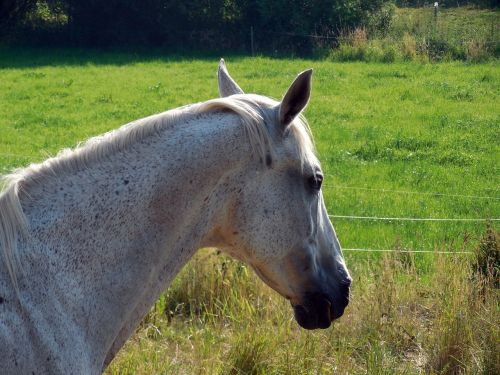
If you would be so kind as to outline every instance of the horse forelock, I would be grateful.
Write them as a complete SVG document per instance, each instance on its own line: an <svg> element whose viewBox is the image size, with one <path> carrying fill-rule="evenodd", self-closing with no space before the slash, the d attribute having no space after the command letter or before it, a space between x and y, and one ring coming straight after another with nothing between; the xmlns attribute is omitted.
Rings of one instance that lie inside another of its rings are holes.
<svg viewBox="0 0 500 375"><path fill-rule="evenodd" d="M270 126L280 126L278 123L278 108L279 102L267 97L253 94L242 94L223 98L210 100L202 104L202 110L221 109L228 109L239 115L245 128L254 152L264 161L268 155L273 153L274 145L271 139L270 131L266 127L266 123ZM301 113L285 130L285 136L292 136L296 148L296 152L302 167L307 163L314 165L318 164L312 137L310 129L304 116Z"/></svg>
<svg viewBox="0 0 500 375"><path fill-rule="evenodd" d="M0 253L16 291L18 290L17 273L21 266L16 246L17 240L29 233L29 225L26 221L19 198L20 191L24 192L29 196L29 187L43 183L44 179L81 170L90 164L102 160L112 154L125 149L130 145L146 137L155 135L163 129L172 127L198 115L219 111L231 111L239 116L248 136L253 152L264 161L273 151L274 146L265 123L277 126L277 107L279 103L267 97L248 94L215 99L175 109L134 121L102 135L91 138L72 149L64 149L55 156L40 163L33 163L27 167L18 169L3 177L4 190L0 192ZM286 132L294 137L298 155L302 164L317 161L309 128L303 116L299 117L287 127Z"/></svg>

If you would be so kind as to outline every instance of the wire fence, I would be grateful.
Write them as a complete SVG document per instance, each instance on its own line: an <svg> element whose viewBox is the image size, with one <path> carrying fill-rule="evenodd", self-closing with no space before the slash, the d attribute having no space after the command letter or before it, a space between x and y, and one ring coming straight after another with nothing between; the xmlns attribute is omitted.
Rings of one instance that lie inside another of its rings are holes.
<svg viewBox="0 0 500 375"><path fill-rule="evenodd" d="M419 195L433 196L438 197L449 197L460 198L477 199L496 200L500 200L500 197L491 196L485 195L477 195L457 194L453 194L437 192L429 192L415 191L380 188L357 187L353 186L332 185L325 187L329 190L333 190L337 189L344 190L353 190L370 191L387 193L396 194ZM489 189L492 191L497 191L499 190L493 189Z"/></svg>
<svg viewBox="0 0 500 375"><path fill-rule="evenodd" d="M499 29L494 18L490 23L484 19L484 23L473 28L466 27L459 23L462 27L456 28L457 21L451 22L455 17L451 14L444 14L431 4L423 7L435 10L423 13L419 16L411 17L405 21L405 30L418 45L420 52L425 52L430 57L441 59L445 55L449 56L452 51L457 55L457 50L463 50L465 54L473 40L487 50L494 51L498 44L498 35ZM301 52L296 50L296 44L309 46L309 48L334 49L343 43L351 46L356 43L352 41L356 29L347 28L339 29L322 30L318 32L306 33L299 33L292 31L274 31L252 27L250 29L250 50L252 54L269 52L269 47L276 51L281 50L285 52ZM381 40L383 45L391 45L397 49L400 45L402 32L400 23L394 22L382 31L365 26L358 28L368 34L364 43L372 39ZM433 42L437 37L440 43Z"/></svg>
<svg viewBox="0 0 500 375"><path fill-rule="evenodd" d="M499 222L500 218L446 218L424 217L393 217L373 216L351 215L328 215L331 219L346 220L363 220L367 221L406 222L469 222L473 223L482 222ZM334 186L330 185L323 188L330 189L356 190L396 194L419 195L427 196L475 199L500 200L500 197L481 195L453 194L438 192L415 191L381 188L374 188L336 185ZM430 250L394 249L351 248L343 248L343 251L352 252L379 253L413 253L436 254L474 254L470 251L452 251ZM0 153L0 157L13 158L32 159L33 156L11 153ZM491 191L497 191L500 189L488 189ZM331 177L335 176L327 175Z"/></svg>
<svg viewBox="0 0 500 375"><path fill-rule="evenodd" d="M423 221L446 222L481 222L500 221L500 218L429 218L407 217L387 217L365 216L343 215L327 215L331 218L342 219L362 220L385 221Z"/></svg>
<svg viewBox="0 0 500 375"><path fill-rule="evenodd" d="M378 249L356 248L343 248L342 251L355 252L371 252L378 253L382 252L393 253L417 253L440 254L474 254L470 251L451 251L429 250L419 250L397 249Z"/></svg>

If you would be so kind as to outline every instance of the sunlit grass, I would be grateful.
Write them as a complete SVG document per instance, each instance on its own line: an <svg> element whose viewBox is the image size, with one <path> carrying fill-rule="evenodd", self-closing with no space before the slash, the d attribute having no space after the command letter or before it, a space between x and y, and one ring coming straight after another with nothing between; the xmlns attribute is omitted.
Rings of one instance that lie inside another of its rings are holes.
<svg viewBox="0 0 500 375"><path fill-rule="evenodd" d="M345 252L354 280L353 300L345 315L331 330L308 333L298 328L288 303L265 286L246 266L205 249L192 260L158 302L112 364L108 373L229 373L286 373L291 374L326 373L481 373L498 373L499 314L498 289L480 287L485 281L471 271L472 256L464 255L383 255ZM424 64L342 64L319 61L232 57L226 59L231 73L244 90L279 98L299 71L309 67L315 68L313 94L307 113L325 175L324 195L330 213L343 215L460 218L500 218L499 166L500 118L498 110L499 67L496 63L468 65L462 63ZM197 59L155 54L147 56L89 51L53 50L44 51L0 49L0 173L43 159L61 149L146 115L218 96L215 75L218 59ZM332 219L344 248L474 250L486 229L486 223L451 223L380 222ZM496 197L487 199L394 193L348 189L344 187L358 187Z"/></svg>

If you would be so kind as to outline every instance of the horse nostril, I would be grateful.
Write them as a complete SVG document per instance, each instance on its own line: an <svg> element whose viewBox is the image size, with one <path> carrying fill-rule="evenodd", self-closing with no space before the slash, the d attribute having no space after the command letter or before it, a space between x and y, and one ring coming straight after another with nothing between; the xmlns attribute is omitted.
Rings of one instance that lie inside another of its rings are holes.
<svg viewBox="0 0 500 375"><path fill-rule="evenodd" d="M345 284L344 284L341 289L343 293L344 294L348 295L350 290L350 282Z"/></svg>

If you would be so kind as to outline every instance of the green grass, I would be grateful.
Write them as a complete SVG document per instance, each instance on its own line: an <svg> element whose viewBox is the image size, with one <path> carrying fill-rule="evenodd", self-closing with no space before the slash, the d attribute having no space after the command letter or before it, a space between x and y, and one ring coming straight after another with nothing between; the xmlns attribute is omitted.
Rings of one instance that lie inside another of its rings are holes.
<svg viewBox="0 0 500 375"><path fill-rule="evenodd" d="M473 274L468 256L417 255L413 256L345 253L354 278L353 302L347 313L332 330L310 333L298 329L287 303L267 288L244 266L207 250L193 260L164 295L111 366L109 373L331 373L333 368L340 373L484 372L498 365L499 320L498 289L487 288L478 296L485 279ZM325 61L234 57L226 59L231 73L244 90L279 98L299 71L309 67L315 68L313 94L307 113L325 175L324 193L329 213L343 215L460 218L499 218L500 114L498 110L500 70L496 62L472 65L461 63L421 64L336 63ZM1 48L0 59L0 173L38 161L80 141L146 115L217 96L216 76L217 58L141 55L79 50L22 50ZM396 248L422 250L474 250L486 229L485 223L425 223L334 220L334 225L344 248ZM358 187L494 197L498 199L476 199L347 189L343 187Z"/></svg>

